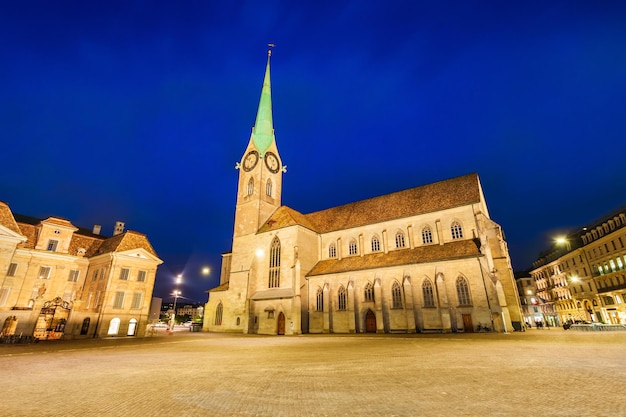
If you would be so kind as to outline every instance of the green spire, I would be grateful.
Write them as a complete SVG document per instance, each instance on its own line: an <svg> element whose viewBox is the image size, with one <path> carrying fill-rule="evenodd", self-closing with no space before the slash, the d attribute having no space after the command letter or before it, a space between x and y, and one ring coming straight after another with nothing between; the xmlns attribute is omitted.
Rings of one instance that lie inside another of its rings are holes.
<svg viewBox="0 0 626 417"><path fill-rule="evenodd" d="M271 95L270 74L270 62L271 50L268 50L268 57L264 79L255 125L253 129L252 137L253 143L259 152L262 157L274 140L274 133L272 115Z"/></svg>

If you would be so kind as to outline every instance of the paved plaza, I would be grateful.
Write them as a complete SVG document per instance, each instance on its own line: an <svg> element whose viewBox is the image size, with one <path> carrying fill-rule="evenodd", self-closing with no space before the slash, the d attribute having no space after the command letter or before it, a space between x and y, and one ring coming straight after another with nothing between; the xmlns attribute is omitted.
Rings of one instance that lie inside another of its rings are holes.
<svg viewBox="0 0 626 417"><path fill-rule="evenodd" d="M506 334L388 335L348 335L258 336L178 332L170 336L163 334L143 339L125 338L76 341L42 342L30 345L0 345L0 367L4 381L0 397L0 416L392 416L609 416L626 415L626 402L622 393L626 382L626 332L578 332L548 329Z"/></svg>

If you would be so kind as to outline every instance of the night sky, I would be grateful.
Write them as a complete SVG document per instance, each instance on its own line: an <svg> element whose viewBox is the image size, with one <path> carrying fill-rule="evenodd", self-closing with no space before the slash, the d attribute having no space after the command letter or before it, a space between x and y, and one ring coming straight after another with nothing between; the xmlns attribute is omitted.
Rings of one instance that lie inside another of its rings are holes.
<svg viewBox="0 0 626 417"><path fill-rule="evenodd" d="M272 57L272 93L276 139L283 162L289 167L283 181L283 204L306 213L478 171L492 218L504 228L515 270L527 269L557 234L586 223L626 203L626 3L614 1L437 2L429 1L199 1L42 2L4 0L0 5L0 197L15 213L44 218L51 215L63 216L82 228L102 223L104 234L111 235L115 220L125 221L128 229L146 233L164 264L160 266L154 294L169 300L176 274L183 273L182 295L189 300L206 302L205 290L218 284L221 254L231 248L238 171L234 168L247 146L259 101L269 42L276 44ZM211 266L208 278L199 272L203 265Z"/></svg>

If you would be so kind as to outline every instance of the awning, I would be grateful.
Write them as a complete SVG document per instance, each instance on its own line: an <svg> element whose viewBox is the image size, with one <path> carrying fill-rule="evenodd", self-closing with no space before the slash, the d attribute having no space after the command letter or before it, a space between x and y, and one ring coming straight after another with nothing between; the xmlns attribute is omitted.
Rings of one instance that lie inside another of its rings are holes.
<svg viewBox="0 0 626 417"><path fill-rule="evenodd" d="M292 298L294 295L293 288L283 288L285 289L277 288L273 288L271 289L259 291L253 294L250 299L254 301L274 299Z"/></svg>

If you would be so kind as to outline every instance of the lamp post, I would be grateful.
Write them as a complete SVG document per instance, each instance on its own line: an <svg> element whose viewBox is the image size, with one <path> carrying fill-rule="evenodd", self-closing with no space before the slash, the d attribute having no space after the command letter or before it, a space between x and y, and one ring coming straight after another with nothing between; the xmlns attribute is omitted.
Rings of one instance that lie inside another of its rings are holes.
<svg viewBox="0 0 626 417"><path fill-rule="evenodd" d="M176 288L173 292L174 298L174 302L171 320L171 324L170 329L172 331L174 330L175 322L176 310L177 298L180 296L181 292L177 289ZM182 282L182 276L183 275L179 274L176 279L175 283L178 285Z"/></svg>

